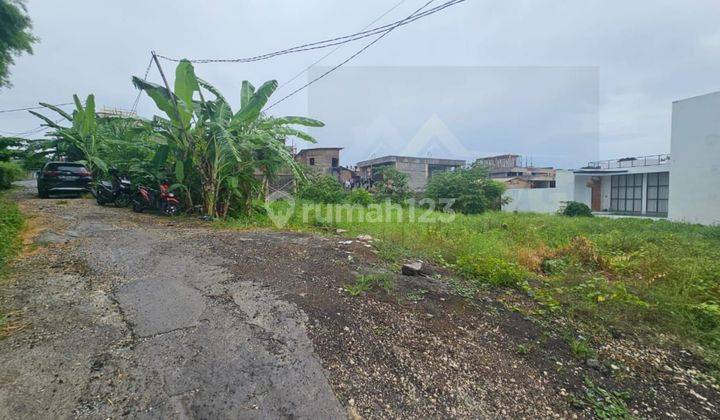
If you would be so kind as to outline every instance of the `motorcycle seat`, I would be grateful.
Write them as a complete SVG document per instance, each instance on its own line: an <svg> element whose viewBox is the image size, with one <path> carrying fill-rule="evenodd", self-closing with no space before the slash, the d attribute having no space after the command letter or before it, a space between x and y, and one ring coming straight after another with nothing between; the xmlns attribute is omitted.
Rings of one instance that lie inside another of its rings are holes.
<svg viewBox="0 0 720 420"><path fill-rule="evenodd" d="M112 188L112 183L109 181L101 181L100 184L101 186L109 188Z"/></svg>

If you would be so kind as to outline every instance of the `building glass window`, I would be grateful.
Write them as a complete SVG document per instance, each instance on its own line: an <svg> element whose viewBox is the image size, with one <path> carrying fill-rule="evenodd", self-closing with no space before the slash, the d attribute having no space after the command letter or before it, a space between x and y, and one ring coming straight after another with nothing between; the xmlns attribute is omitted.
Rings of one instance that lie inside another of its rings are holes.
<svg viewBox="0 0 720 420"><path fill-rule="evenodd" d="M631 174L629 175L615 175L611 176L611 204L610 209L612 212L625 213L642 213L642 198L643 174Z"/></svg>
<svg viewBox="0 0 720 420"><path fill-rule="evenodd" d="M315 158L309 158L309 164L310 166L314 166L315 164Z"/></svg>
<svg viewBox="0 0 720 420"><path fill-rule="evenodd" d="M660 173L649 173L647 176L647 213L662 216L667 216L668 210L669 184L669 172L662 172Z"/></svg>
<svg viewBox="0 0 720 420"><path fill-rule="evenodd" d="M338 167L339 165L339 163L338 158L333 157L331 162L331 166L334 168Z"/></svg>

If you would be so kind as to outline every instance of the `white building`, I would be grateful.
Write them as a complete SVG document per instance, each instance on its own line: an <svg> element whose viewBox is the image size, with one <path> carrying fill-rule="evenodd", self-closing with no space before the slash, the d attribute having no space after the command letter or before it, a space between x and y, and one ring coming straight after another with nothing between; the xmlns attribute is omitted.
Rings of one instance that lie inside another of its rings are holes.
<svg viewBox="0 0 720 420"><path fill-rule="evenodd" d="M528 211L548 213L555 213L568 201L585 202L597 215L613 215L666 218L676 221L707 224L720 224L720 91L709 94L674 102L672 112L671 154L592 162L588 166L572 171L557 171L555 188L518 190L509 190L504 194L512 201L503 207L503 211Z"/></svg>

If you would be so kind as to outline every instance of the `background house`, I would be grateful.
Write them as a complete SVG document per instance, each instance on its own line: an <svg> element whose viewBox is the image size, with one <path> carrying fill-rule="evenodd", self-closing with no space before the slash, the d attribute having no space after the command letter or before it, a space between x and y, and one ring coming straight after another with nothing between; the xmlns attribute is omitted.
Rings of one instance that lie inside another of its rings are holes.
<svg viewBox="0 0 720 420"><path fill-rule="evenodd" d="M411 190L416 191L423 191L433 174L433 173L457 169L465 166L465 160L430 158L425 158L401 156L384 156L377 158L359 162L356 167L361 179L376 181L378 174L378 169L385 167L392 167L403 173L408 175L408 183Z"/></svg>
<svg viewBox="0 0 720 420"><path fill-rule="evenodd" d="M490 178L504 183L507 188L551 188L555 186L555 169L546 167L522 166L520 156L515 154L505 154L501 155L479 158L474 163L483 165L488 168Z"/></svg>
<svg viewBox="0 0 720 420"><path fill-rule="evenodd" d="M572 171L556 171L556 184L554 188L540 189L508 189L504 195L512 201L502 207L504 211L528 211L552 213L558 211L568 201L585 202L596 214L666 218L676 221L720 225L720 138L720 91L674 102L672 112L671 154L667 154L592 162L585 167Z"/></svg>
<svg viewBox="0 0 720 420"><path fill-rule="evenodd" d="M333 168L339 168L340 154L341 147L321 147L319 148L314 148L304 149L298 152L295 156L295 160L299 163L305 164L311 167L315 170L322 173L331 174Z"/></svg>

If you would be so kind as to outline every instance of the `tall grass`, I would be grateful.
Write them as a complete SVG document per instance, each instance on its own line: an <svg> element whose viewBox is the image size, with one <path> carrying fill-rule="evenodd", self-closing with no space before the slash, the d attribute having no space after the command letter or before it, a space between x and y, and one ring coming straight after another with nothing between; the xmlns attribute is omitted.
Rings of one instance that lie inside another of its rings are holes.
<svg viewBox="0 0 720 420"><path fill-rule="evenodd" d="M19 248L20 244L19 234L23 226L23 219L15 203L11 202L3 193L0 193L0 275L5 268L8 260Z"/></svg>
<svg viewBox="0 0 720 420"><path fill-rule="evenodd" d="M408 210L381 206L382 217L359 218L359 212L335 211L329 206L315 204L309 212L298 204L286 227L301 230L316 230L320 228L343 228L349 235L368 234L377 239L382 255L392 260L410 255L446 264L479 286L490 284L516 287L534 296L544 310L561 312L578 321L603 331L618 330L652 337L659 333L668 333L677 337L684 343L695 347L720 366L720 228L644 219L576 218L552 215L490 212L480 215L456 215L452 221L446 222L447 215L435 212L427 214L424 223L416 220L422 211L418 209L414 219ZM228 222L233 226L273 226L267 215Z"/></svg>

